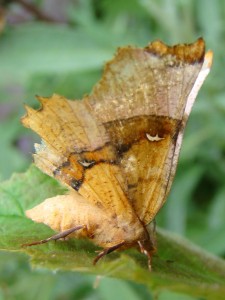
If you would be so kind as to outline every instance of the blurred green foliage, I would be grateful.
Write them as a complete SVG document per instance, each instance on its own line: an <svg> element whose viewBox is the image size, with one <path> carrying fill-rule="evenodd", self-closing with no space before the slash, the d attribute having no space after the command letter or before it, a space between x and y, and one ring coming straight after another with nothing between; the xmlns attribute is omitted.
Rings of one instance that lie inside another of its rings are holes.
<svg viewBox="0 0 225 300"><path fill-rule="evenodd" d="M197 99L186 131L177 173L169 200L156 218L159 225L185 236L215 254L225 257L225 161L224 157L225 149L224 125L225 121L225 90L224 77L225 57L224 53L225 45L225 2L221 0L113 0L69 0L65 1L49 0L32 0L30 4L50 18L38 16L33 9L25 9L20 1L3 1L10 2L5 8L6 20L5 27L1 26L5 22L0 14L0 54L0 129L1 145L0 168L0 179L7 179L13 172L25 171L31 160L32 144L39 139L20 125L19 118L25 113L21 104L25 102L35 106L34 94L46 96L56 93L75 99L90 91L94 83L100 78L103 65L113 54L118 46L133 44L143 46L155 39L160 39L167 43L193 42L198 36L203 36L209 48L214 51L214 62L212 70ZM121 299L150 299L150 294L144 287L114 280L104 279L96 290L92 289L93 277L74 274L56 274L40 271L30 272L27 263L22 256L3 253L1 257L0 288L0 299L114 299L117 290L121 290ZM163 293L157 296L159 300L176 299L174 294ZM192 298L179 295L178 299L190 299Z"/></svg>

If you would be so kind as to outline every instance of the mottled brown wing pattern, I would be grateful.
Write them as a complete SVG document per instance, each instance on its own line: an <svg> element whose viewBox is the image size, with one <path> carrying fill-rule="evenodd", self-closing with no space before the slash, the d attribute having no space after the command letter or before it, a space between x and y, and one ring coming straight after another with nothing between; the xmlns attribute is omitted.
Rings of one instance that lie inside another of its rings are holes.
<svg viewBox="0 0 225 300"><path fill-rule="evenodd" d="M127 182L128 196L137 214L144 224L148 224L154 217L165 199L165 194L169 180L171 167L173 160L170 153L174 154L175 144L178 133L178 129L181 125L179 121L167 117L145 116L140 116L125 120L120 122L120 126L112 125L111 121L106 127L109 132L113 135L115 140L120 138L121 144L117 143L117 149L120 158L119 162ZM123 133L120 132L123 125Z"/></svg>
<svg viewBox="0 0 225 300"><path fill-rule="evenodd" d="M103 124L110 121L130 118L134 116L145 115L168 116L175 119L180 119L182 118L188 95L190 92L201 68L204 58L204 51L205 47L203 39L200 39L193 44L189 45L180 45L177 47L169 47L158 41L152 43L144 49L127 47L119 49L115 57L111 62L107 63L101 80L94 88L88 100L92 108L94 113Z"/></svg>
<svg viewBox="0 0 225 300"><path fill-rule="evenodd" d="M23 125L35 131L42 139L43 143L40 145L36 144L35 146L37 154L34 154L35 163L45 172L51 176L56 167L61 165L66 162L71 153L85 151L92 151L106 143L107 141L106 133L103 125L97 125L95 119L90 112L81 101L70 101L63 97L56 94L49 98L37 97L41 104L41 108L39 110L35 110L25 105L28 114L22 118Z"/></svg>
<svg viewBox="0 0 225 300"><path fill-rule="evenodd" d="M28 245L36 245L72 234L78 237L85 236L93 240L96 244L105 248L96 258L95 262L103 256L121 247L127 248L138 244L140 251L148 256L149 266L151 268L151 256L155 249L153 233L147 232L146 225L152 221L165 201L174 176L185 126L197 93L209 71L212 60L212 52L206 53L203 39L199 39L191 45L183 44L170 47L159 41L155 41L144 48L127 47L119 49L113 60L107 63L102 78L94 88L91 94L80 101L70 101L59 95L54 95L50 98L37 97L41 104L39 111L26 106L27 115L22 118L22 123L39 134L43 141L41 145L35 144L34 163L44 172L68 186L71 190L69 194L48 199L42 204L27 212L28 217L38 222L43 222L62 233L41 241Z"/></svg>
<svg viewBox="0 0 225 300"><path fill-rule="evenodd" d="M168 193L175 173L183 132L193 101L189 101L189 96L203 66L205 51L204 41L200 39L193 44L169 47L158 41L152 43L144 49L132 48L128 47L119 50L114 60L107 64L102 79L96 86L88 99L94 114L104 125L110 134L110 138L116 146L119 156L120 165L127 181L128 192L129 198L137 214L145 224L151 222L164 202ZM208 73L212 55L208 54L208 58L204 67Z"/></svg>
<svg viewBox="0 0 225 300"><path fill-rule="evenodd" d="M127 221L133 220L135 216L131 205L125 193L126 186L119 167L117 164L117 157L114 146L109 143L109 138L104 126L99 124L84 101L69 101L62 97L54 94L50 99L39 97L42 107L37 111L27 107L27 114L22 120L23 124L37 132L43 138L43 145L36 145L36 153L34 157L35 164L43 171L49 175L68 185L89 201L99 207L108 210L111 215L116 215L120 218L121 211L123 211Z"/></svg>

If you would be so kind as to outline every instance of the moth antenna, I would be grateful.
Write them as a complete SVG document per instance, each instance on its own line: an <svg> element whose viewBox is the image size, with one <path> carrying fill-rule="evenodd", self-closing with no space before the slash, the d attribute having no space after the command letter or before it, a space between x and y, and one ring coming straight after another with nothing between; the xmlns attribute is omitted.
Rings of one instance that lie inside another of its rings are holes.
<svg viewBox="0 0 225 300"><path fill-rule="evenodd" d="M85 227L87 226L83 225L79 225L59 233L54 235L50 237L49 238L34 242L21 245L23 246L21 247L26 247L36 245L43 244L53 240L55 240L55 241L62 238L65 238L72 233L76 232L76 231L84 228Z"/></svg>
<svg viewBox="0 0 225 300"><path fill-rule="evenodd" d="M125 241L124 241L120 243L115 245L116 246L108 247L110 248L105 248L104 250L99 253L93 261L93 265L97 265L96 264L101 258L110 253L118 249L124 245L125 243Z"/></svg>

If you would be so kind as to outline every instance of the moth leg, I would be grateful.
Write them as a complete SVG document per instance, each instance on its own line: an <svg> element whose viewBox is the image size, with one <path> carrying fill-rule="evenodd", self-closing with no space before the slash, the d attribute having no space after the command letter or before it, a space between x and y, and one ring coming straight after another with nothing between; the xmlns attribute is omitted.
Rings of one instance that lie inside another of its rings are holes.
<svg viewBox="0 0 225 300"><path fill-rule="evenodd" d="M94 266L101 258L110 253L116 250L121 247L125 244L125 241L124 241L120 243L108 248L106 248L98 254L94 260L93 261Z"/></svg>
<svg viewBox="0 0 225 300"><path fill-rule="evenodd" d="M21 247L24 247L36 245L43 244L53 240L55 240L55 241L59 239L64 238L71 234L72 233L85 227L87 226L83 225L78 225L80 226L76 226L64 231L54 235L50 237L49 238L34 242L21 245L23 246Z"/></svg>
<svg viewBox="0 0 225 300"><path fill-rule="evenodd" d="M150 272L152 269L152 255L154 254L155 250L155 248L151 248L153 249L151 250L150 251L145 248L141 241L138 241L138 244L140 248L141 253L145 254L147 256L148 262L148 268Z"/></svg>

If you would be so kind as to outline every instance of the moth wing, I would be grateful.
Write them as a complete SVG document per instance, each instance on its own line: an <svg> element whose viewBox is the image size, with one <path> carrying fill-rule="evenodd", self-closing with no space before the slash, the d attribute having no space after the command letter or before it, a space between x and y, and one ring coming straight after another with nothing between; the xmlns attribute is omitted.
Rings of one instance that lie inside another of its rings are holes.
<svg viewBox="0 0 225 300"><path fill-rule="evenodd" d="M96 86L87 100L95 116L105 127L112 143L116 148L120 166L126 179L128 197L137 214L144 224L151 222L165 201L173 179L176 167L185 125L192 106L198 91L209 71L212 59L212 53L208 52L205 57L205 43L201 38L191 45L183 44L170 47L159 41L154 42L144 49L134 48L129 47L120 49L114 59L106 65L102 79Z"/></svg>
<svg viewBox="0 0 225 300"><path fill-rule="evenodd" d="M119 167L116 164L116 155L113 147L109 145L109 137L103 125L97 121L89 107L85 101L70 101L59 95L54 95L50 98L37 97L42 106L38 111L26 106L27 115L22 118L23 125L30 128L40 135L43 141L41 145L35 144L36 152L34 155L34 162L42 171L55 178L72 188L76 191L91 203L100 208L108 211L112 215L120 217L121 211L123 211L123 215L128 223L134 218L133 208L129 202L125 193L126 186Z"/></svg>
<svg viewBox="0 0 225 300"><path fill-rule="evenodd" d="M146 224L152 220L166 199L175 171L184 128L185 124L198 89L202 83L209 70L212 54L206 55L206 63L203 64L205 52L203 39L199 39L194 44L169 47L158 41L154 42L144 49L134 48L123 48L119 50L115 58L107 64L102 79L96 86L91 95L79 102L68 101L60 96L54 95L51 99L40 98L43 108L37 111L27 108L28 114L22 121L25 126L30 127L40 135L44 141L43 145L36 146L35 162L43 171L67 184L97 206L104 208L123 219L130 220L134 218L134 210L141 220Z"/></svg>
<svg viewBox="0 0 225 300"><path fill-rule="evenodd" d="M60 195L47 199L38 205L33 208L26 211L26 215L34 221L39 223L43 223L47 225L51 228L56 231L62 232L80 225L84 225L88 229L89 233L94 233L97 227L95 226L103 223L107 223L109 217L105 213L95 206L87 202L85 198L84 198L74 191L70 191L70 193L66 195ZM87 237L87 230L85 229L76 232L70 235L71 238L73 236L78 237Z"/></svg>

